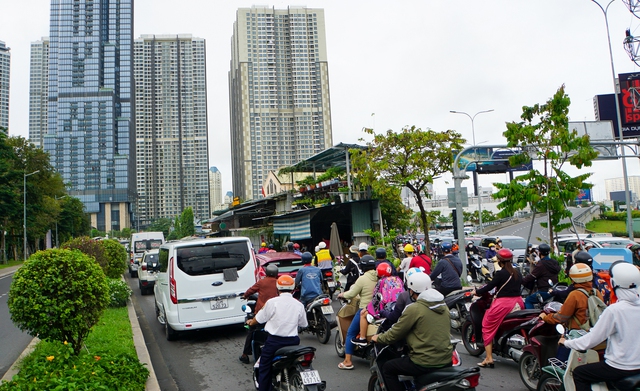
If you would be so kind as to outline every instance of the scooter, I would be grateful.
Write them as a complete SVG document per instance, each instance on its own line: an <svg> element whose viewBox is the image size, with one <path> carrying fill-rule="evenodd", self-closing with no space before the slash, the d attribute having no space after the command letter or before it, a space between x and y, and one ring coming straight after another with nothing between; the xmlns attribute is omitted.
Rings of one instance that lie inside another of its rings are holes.
<svg viewBox="0 0 640 391"><path fill-rule="evenodd" d="M342 307L337 314L337 328L334 340L334 344L337 355L343 359L345 356L345 345L346 333L354 317L353 312L354 308L347 305L347 300L341 298ZM374 358L373 353L374 344L371 342L364 346L360 345L354 345L354 351L353 356L362 358L370 361ZM379 332L380 326L384 321L384 319L375 320L371 315L367 316L368 325L366 338L369 342L371 337Z"/></svg>
<svg viewBox="0 0 640 391"><path fill-rule="evenodd" d="M316 335L317 338L320 343L325 344L329 341L331 328L330 320L326 318L331 316L335 313L331 304L331 299L326 293L318 296L307 304L306 309L305 307L307 317L308 325L307 327L300 330L302 332L308 332Z"/></svg>
<svg viewBox="0 0 640 391"><path fill-rule="evenodd" d="M451 328L456 331L461 332L461 328L468 315L468 311L471 305L473 297L473 287L465 289L454 291L447 295L444 300L449 309Z"/></svg>
<svg viewBox="0 0 640 391"><path fill-rule="evenodd" d="M322 271L322 291L330 297L328 298L333 298L335 291L340 288L340 282L335 280L334 275L334 271L328 269Z"/></svg>
<svg viewBox="0 0 640 391"><path fill-rule="evenodd" d="M484 276L489 274L488 269L484 265L479 255L477 254L472 254L469 256L470 272L473 278L479 283L483 283L485 280Z"/></svg>
<svg viewBox="0 0 640 391"><path fill-rule="evenodd" d="M596 362L600 361L600 355L596 350L590 349L583 351L578 351L572 349L566 362L553 358L549 358L550 365L542 368L542 374L538 383L537 391L575 391L575 385L573 379L573 371L577 366ZM596 383L591 385L592 391L625 390L640 391L640 375L634 375L618 381L612 384L612 388L608 387L606 383ZM567 332L563 325L558 324L555 328L560 335L564 335L566 339L574 339L586 334L587 332L583 330L570 330Z"/></svg>
<svg viewBox="0 0 640 391"><path fill-rule="evenodd" d="M457 365L451 367L443 368L427 374L414 377L410 376L399 376L399 380L404 384L406 390L424 391L429 390L448 391L475 390L479 383L480 373L480 368L476 367L466 368L461 369L459 359ZM382 366L388 361L402 356L402 348L398 349L392 345L381 347L377 344L374 348L375 357L370 368L371 375L368 384L368 391L384 391L386 389L382 375ZM454 361L456 351L454 343Z"/></svg>

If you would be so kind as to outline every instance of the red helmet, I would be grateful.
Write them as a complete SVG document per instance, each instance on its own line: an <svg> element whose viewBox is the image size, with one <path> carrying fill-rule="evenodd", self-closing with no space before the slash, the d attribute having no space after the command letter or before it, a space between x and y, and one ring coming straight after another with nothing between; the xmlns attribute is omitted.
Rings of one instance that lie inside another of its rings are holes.
<svg viewBox="0 0 640 391"><path fill-rule="evenodd" d="M505 248L498 250L497 255L496 255L499 262L511 262L513 259L513 255L512 251L506 248Z"/></svg>
<svg viewBox="0 0 640 391"><path fill-rule="evenodd" d="M300 247L301 246L297 243L294 243L293 246L294 249L299 249Z"/></svg>
<svg viewBox="0 0 640 391"><path fill-rule="evenodd" d="M379 278L381 278L391 276L392 272L392 268L391 267L388 263L385 262L381 262L377 267L377 274Z"/></svg>

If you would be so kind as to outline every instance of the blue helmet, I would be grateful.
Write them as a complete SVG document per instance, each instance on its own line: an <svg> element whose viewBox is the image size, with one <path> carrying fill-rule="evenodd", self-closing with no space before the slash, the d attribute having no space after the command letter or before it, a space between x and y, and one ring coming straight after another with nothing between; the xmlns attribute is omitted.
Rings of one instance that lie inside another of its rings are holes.
<svg viewBox="0 0 640 391"><path fill-rule="evenodd" d="M443 242L441 245L441 249L444 251L451 251L452 249L452 243L450 242Z"/></svg>

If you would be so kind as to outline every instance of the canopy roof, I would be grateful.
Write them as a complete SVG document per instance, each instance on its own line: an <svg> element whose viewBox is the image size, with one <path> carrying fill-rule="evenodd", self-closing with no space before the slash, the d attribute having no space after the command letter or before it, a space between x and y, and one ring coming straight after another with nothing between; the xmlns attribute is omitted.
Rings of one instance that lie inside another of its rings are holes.
<svg viewBox="0 0 640 391"><path fill-rule="evenodd" d="M346 151L350 149L358 149L363 150L368 148L362 145L340 143L314 155L292 166L286 167L280 170L280 172L304 172L325 171L331 167L337 167L346 168Z"/></svg>

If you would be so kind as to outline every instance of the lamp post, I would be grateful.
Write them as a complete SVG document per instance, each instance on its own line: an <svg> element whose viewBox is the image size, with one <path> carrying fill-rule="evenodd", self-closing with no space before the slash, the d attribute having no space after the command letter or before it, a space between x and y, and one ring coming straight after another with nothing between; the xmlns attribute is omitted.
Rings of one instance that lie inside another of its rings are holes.
<svg viewBox="0 0 640 391"><path fill-rule="evenodd" d="M475 135L474 120L476 116L480 114L485 113L493 112L495 109L490 109L488 110L480 111L476 113L472 116L465 112L462 112L451 110L450 113L461 114L465 115L470 118L472 126L472 136L473 146L476 147ZM474 185L475 189L474 190L478 197L478 212L479 226L479 230L481 234L483 233L482 210L482 202L481 200L482 196L481 191L478 191L478 186L477 181L474 180ZM474 148L474 154L477 155L477 152Z"/></svg>
<svg viewBox="0 0 640 391"><path fill-rule="evenodd" d="M24 253L23 255L25 262L27 258L27 225L26 220L27 222L26 201L26 178L39 172L41 170L38 170L28 174L25 173L23 179L23 205L24 213L23 218L24 216L23 222L24 222L23 226L24 238Z"/></svg>
<svg viewBox="0 0 640 391"><path fill-rule="evenodd" d="M58 233L58 219L56 219L56 248L59 248ZM60 197L54 196L54 198L56 201L61 199L67 197L67 195L64 195Z"/></svg>

